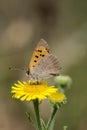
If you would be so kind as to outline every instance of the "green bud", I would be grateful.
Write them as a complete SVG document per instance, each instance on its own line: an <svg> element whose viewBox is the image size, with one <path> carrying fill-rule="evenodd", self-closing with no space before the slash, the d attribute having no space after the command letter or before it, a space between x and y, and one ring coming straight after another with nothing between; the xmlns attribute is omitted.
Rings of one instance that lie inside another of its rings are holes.
<svg viewBox="0 0 87 130"><path fill-rule="evenodd" d="M60 76L56 76L54 79L55 82L57 86L63 88L61 89L70 88L71 84L72 84L72 80L71 77L66 75L67 76L61 75Z"/></svg>

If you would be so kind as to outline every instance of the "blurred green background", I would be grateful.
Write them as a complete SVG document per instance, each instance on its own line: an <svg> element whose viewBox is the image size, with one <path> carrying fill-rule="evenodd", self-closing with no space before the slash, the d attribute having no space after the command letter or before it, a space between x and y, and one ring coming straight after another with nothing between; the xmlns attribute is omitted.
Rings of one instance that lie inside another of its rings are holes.
<svg viewBox="0 0 87 130"><path fill-rule="evenodd" d="M35 130L29 123L24 112L29 111L34 115L32 110L33 108L31 104L17 100L12 99L10 91L11 91L11 86L18 80L27 80L27 78L24 71L11 71L8 69L9 67L26 68L28 64L35 46L42 37L47 41L53 52L57 56L62 67L61 74L68 75L72 76L73 83L71 88L66 93L68 100L67 104L63 105L58 114L56 119L55 130L62 130L64 125L68 125L68 130L87 130L87 0L61 0L63 1L58 0L0 0L0 130ZM49 116L49 111L50 107L48 103L44 101L40 107L41 114L44 119L47 120Z"/></svg>

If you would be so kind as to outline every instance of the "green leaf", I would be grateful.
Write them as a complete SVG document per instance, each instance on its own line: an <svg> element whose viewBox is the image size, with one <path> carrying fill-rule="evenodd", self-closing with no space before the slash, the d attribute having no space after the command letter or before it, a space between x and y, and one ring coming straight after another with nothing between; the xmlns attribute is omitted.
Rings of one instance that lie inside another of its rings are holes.
<svg viewBox="0 0 87 130"><path fill-rule="evenodd" d="M45 122L44 122L42 118L41 121L42 130L47 130Z"/></svg>
<svg viewBox="0 0 87 130"><path fill-rule="evenodd" d="M28 119L29 123L33 124L34 123L32 118L31 117L30 113L28 112L26 112L26 115Z"/></svg>

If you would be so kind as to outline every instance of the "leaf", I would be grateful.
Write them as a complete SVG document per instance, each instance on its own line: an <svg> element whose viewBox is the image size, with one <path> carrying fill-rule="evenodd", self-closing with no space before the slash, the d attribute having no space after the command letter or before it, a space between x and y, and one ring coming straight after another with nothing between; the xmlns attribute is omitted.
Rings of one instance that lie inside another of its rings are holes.
<svg viewBox="0 0 87 130"><path fill-rule="evenodd" d="M44 122L42 118L41 121L42 130L47 130L45 122Z"/></svg>
<svg viewBox="0 0 87 130"><path fill-rule="evenodd" d="M33 124L34 123L32 118L31 117L30 112L26 112L26 115L28 119L29 123Z"/></svg>

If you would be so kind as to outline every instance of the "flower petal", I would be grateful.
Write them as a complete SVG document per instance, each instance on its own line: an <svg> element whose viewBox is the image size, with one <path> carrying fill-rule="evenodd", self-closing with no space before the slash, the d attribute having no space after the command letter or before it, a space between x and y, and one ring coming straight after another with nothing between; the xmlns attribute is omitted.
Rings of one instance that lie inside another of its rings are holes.
<svg viewBox="0 0 87 130"><path fill-rule="evenodd" d="M51 94L50 97L51 102L56 103L60 103L65 101L66 99L66 98L65 94L64 94L60 92L58 92Z"/></svg>
<svg viewBox="0 0 87 130"><path fill-rule="evenodd" d="M30 81L30 80L26 82L22 82L18 81L18 83L15 83L12 87L11 93L13 93L13 98L16 98L21 100L22 101L27 100L25 101L30 101L36 99L38 99L40 101L47 98L48 97L54 93L56 93L58 89L58 88L53 87L55 86L48 86L46 82L47 81L44 81L38 84L34 81Z"/></svg>

